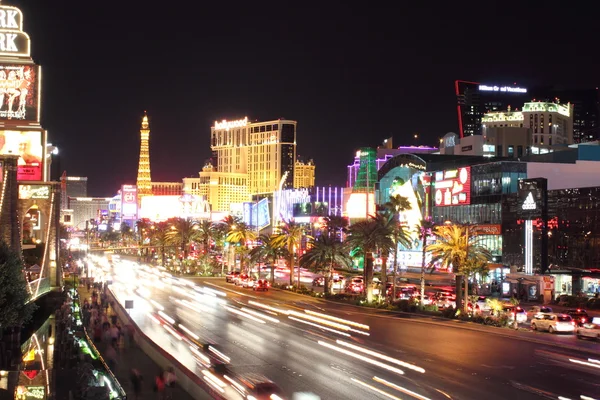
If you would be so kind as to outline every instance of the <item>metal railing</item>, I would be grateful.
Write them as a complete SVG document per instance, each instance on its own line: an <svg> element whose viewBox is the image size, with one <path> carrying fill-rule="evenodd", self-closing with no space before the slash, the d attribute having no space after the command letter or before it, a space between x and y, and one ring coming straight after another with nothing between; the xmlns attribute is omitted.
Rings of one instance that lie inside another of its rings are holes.
<svg viewBox="0 0 600 400"><path fill-rule="evenodd" d="M31 295L29 301L34 301L43 295L51 291L52 289L50 282L50 278L39 278L28 283L28 290Z"/></svg>

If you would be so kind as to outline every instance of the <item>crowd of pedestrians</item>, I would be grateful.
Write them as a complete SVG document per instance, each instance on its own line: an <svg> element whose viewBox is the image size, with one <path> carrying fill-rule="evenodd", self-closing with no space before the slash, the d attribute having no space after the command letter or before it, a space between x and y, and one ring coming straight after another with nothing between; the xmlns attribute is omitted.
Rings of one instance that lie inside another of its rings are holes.
<svg viewBox="0 0 600 400"><path fill-rule="evenodd" d="M101 284L92 284L88 283L87 286L90 296L83 301L82 312L83 322L111 371L122 378L119 363L120 355L126 353L129 348L135 345L134 337L135 331L132 325L121 326L117 316L111 312L114 305L106 293L106 287ZM162 400L173 399L173 392L177 379L173 368L169 367L165 370L159 370L151 381L154 398ZM133 367L129 372L129 377L133 399L140 400L143 393L145 379L140 369Z"/></svg>

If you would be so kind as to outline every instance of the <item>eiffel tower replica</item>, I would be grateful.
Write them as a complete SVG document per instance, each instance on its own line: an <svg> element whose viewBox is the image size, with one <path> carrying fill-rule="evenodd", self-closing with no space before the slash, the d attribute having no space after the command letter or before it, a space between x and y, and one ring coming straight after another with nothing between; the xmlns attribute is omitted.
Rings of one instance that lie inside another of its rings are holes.
<svg viewBox="0 0 600 400"><path fill-rule="evenodd" d="M139 163L137 179L138 203L141 203L141 197L152 195L151 173L150 168L149 139L150 132L148 118L148 117L145 111L143 116L140 132L141 138Z"/></svg>

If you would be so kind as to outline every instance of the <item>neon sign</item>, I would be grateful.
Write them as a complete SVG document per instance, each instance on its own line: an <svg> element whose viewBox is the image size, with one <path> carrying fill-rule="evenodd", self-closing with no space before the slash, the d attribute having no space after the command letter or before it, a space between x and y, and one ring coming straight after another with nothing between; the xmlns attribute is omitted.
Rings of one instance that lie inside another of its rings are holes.
<svg viewBox="0 0 600 400"><path fill-rule="evenodd" d="M479 91L494 92L516 93L527 93L527 89L525 88L516 87L504 86L501 87L497 86L479 85Z"/></svg>
<svg viewBox="0 0 600 400"><path fill-rule="evenodd" d="M522 205L522 209L525 210L534 210L537 208L536 203L533 197L533 193L531 192L530 191Z"/></svg>
<svg viewBox="0 0 600 400"><path fill-rule="evenodd" d="M223 129L228 130L232 128L241 127L248 125L248 116L243 119L231 121L223 120L221 122L215 121L214 129L217 130Z"/></svg>
<svg viewBox="0 0 600 400"><path fill-rule="evenodd" d="M15 7L7 6L0 6L0 55L4 55L24 57L30 57L30 38L23 30L23 16L21 11Z"/></svg>
<svg viewBox="0 0 600 400"><path fill-rule="evenodd" d="M435 177L436 180L434 184L435 190L435 206L442 206L465 205L471 204L470 203L471 167L465 167L454 170L449 170L436 172Z"/></svg>

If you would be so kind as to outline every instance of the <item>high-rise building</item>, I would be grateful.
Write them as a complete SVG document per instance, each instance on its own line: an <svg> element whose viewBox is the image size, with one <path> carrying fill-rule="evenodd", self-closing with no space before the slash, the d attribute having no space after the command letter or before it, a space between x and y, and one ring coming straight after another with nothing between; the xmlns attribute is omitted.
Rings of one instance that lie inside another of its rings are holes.
<svg viewBox="0 0 600 400"><path fill-rule="evenodd" d="M87 197L87 177L67 176L65 171L60 178L61 186L61 210L69 209L69 198L80 197Z"/></svg>
<svg viewBox="0 0 600 400"><path fill-rule="evenodd" d="M579 143L593 141L600 138L600 92L598 88L586 89L569 89L558 87L550 87L546 88L535 89L532 93L536 96L536 100L559 103L563 104L570 103L573 107L573 139L574 143Z"/></svg>
<svg viewBox="0 0 600 400"><path fill-rule="evenodd" d="M515 86L482 84L474 82L455 80L455 93L457 97L457 107L459 130L459 134L461 138L467 136L481 134L481 119L485 113L490 112L508 109L511 105L523 103L531 99L527 89Z"/></svg>
<svg viewBox="0 0 600 400"><path fill-rule="evenodd" d="M151 182L152 191L152 195L156 196L173 195L181 195L183 192L183 182Z"/></svg>
<svg viewBox="0 0 600 400"><path fill-rule="evenodd" d="M298 189L301 188L311 188L315 186L315 165L313 160L309 160L306 162L297 159L295 167L294 182L294 188Z"/></svg>
<svg viewBox="0 0 600 400"><path fill-rule="evenodd" d="M141 201L141 198L145 196L152 195L152 188L150 164L149 141L149 137L150 133L148 117L145 111L142 121L140 132L141 139L140 144L140 151L138 172L137 179L138 201Z"/></svg>
<svg viewBox="0 0 600 400"><path fill-rule="evenodd" d="M541 154L549 152L556 146L563 147L574 143L573 132L573 105L547 102L528 102L523 105L522 111L515 111L493 112L485 114L482 119L483 127L483 133L486 138L486 145L495 147L494 154L498 156L519 157L528 154ZM529 129L528 135L515 135L522 138L531 137L531 142L506 143L508 132L517 129ZM494 138L499 139L501 133L504 138L503 143L495 142ZM523 148L524 144L527 148Z"/></svg>
<svg viewBox="0 0 600 400"><path fill-rule="evenodd" d="M183 192L186 194L205 198L211 206L214 213L227 213L231 212L231 205L237 203L242 203L250 201L248 181L248 175L244 173L217 172L211 163L207 163L199 174L199 177L183 178Z"/></svg>
<svg viewBox="0 0 600 400"><path fill-rule="evenodd" d="M250 122L247 117L241 120L216 122L211 129L211 148L213 152L213 161L216 172L225 173L247 174L250 195L268 195L278 190L293 187L296 161L296 121L281 119L262 122Z"/></svg>

